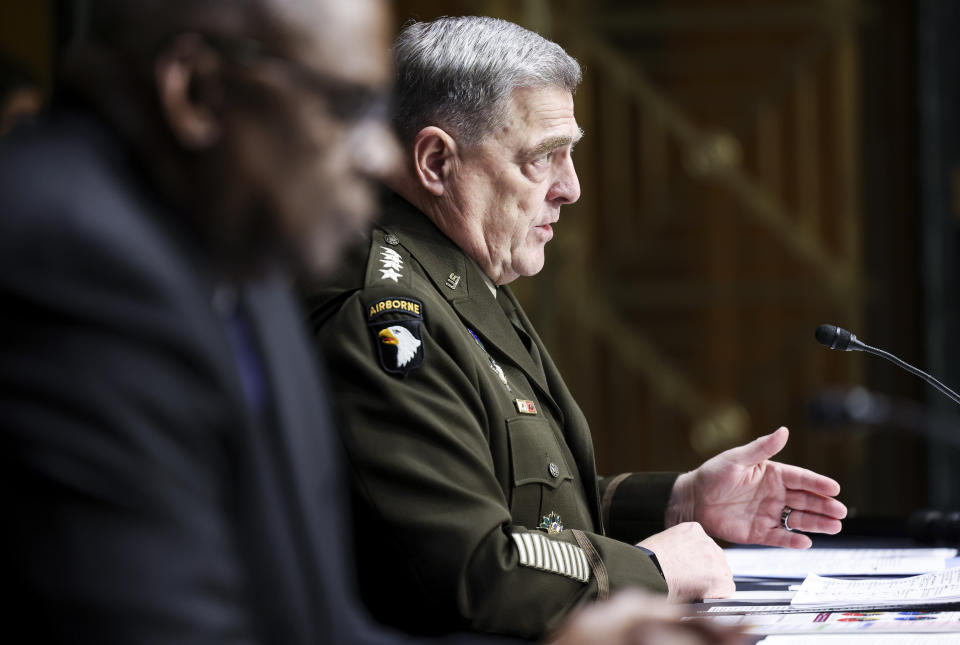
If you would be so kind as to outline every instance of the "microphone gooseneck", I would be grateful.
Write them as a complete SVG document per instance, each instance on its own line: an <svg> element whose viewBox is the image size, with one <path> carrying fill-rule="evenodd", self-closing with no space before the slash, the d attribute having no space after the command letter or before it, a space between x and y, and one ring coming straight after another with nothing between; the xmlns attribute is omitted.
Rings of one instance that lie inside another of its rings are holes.
<svg viewBox="0 0 960 645"><path fill-rule="evenodd" d="M885 351L868 345L857 339L855 335L848 331L834 325L822 324L815 330L815 338L821 344L831 349L846 351L863 351L883 358L892 362L903 369L919 377L956 403L960 406L960 396L948 387L932 376Z"/></svg>

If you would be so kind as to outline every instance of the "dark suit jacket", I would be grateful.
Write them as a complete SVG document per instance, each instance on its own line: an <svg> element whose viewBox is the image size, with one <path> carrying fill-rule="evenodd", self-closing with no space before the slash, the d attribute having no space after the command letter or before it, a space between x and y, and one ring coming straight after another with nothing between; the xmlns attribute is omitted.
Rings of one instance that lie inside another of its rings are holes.
<svg viewBox="0 0 960 645"><path fill-rule="evenodd" d="M28 635L31 642L126 643L380 643L355 605L336 448L314 363L284 281L277 276L238 286L269 395L267 410L250 412L224 318L211 305L220 278L204 264L204 252L174 216L159 205L134 170L135 164L105 126L87 116L66 114L0 145L0 409L3 532L4 630Z"/></svg>

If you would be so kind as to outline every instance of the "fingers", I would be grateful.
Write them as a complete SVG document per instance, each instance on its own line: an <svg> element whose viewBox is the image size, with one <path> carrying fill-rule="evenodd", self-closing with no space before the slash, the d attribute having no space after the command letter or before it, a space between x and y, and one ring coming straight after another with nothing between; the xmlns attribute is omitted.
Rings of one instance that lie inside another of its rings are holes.
<svg viewBox="0 0 960 645"><path fill-rule="evenodd" d="M787 490L784 500L769 500L765 505L763 514L767 519L769 528L775 533L791 533L784 530L781 521L781 514L785 506L792 509L787 522L793 531L812 533L837 534L843 529L840 520L846 516L846 507L837 500L801 491ZM805 548L809 545L808 540L794 541L802 543L802 546L792 548Z"/></svg>
<svg viewBox="0 0 960 645"><path fill-rule="evenodd" d="M842 525L840 521L835 519L829 518L819 514L800 511L794 509L789 516L788 524L793 531L812 532L816 533L835 534L840 532Z"/></svg>
<svg viewBox="0 0 960 645"><path fill-rule="evenodd" d="M813 494L799 490L787 490L784 505L794 509L795 513L800 511L821 516L833 520L839 520L846 517L847 511L846 506L834 498ZM791 516L791 527L793 520L793 516Z"/></svg>
<svg viewBox="0 0 960 645"><path fill-rule="evenodd" d="M800 467L783 464L777 464L781 469L781 477L785 486L790 489L807 491L830 497L836 496L840 491L839 483L830 478Z"/></svg>
<svg viewBox="0 0 960 645"><path fill-rule="evenodd" d="M772 529L760 536L758 543L765 546L783 547L794 549L806 549L812 547L812 541L808 536L798 533L784 530L779 524L775 529ZM792 528L793 521L791 513L790 523Z"/></svg>
<svg viewBox="0 0 960 645"><path fill-rule="evenodd" d="M741 465L750 465L760 463L772 457L782 450L788 440L789 432L786 427L780 427L779 429L767 435L760 437L749 443L739 447L728 450L726 454L728 458Z"/></svg>
<svg viewBox="0 0 960 645"><path fill-rule="evenodd" d="M780 478L786 489L782 500L771 500L770 512L775 523L779 525L779 515L785 505L793 509L789 519L790 528L797 531L831 534L839 533L842 528L840 520L846 517L848 508L842 503L832 497L840 492L840 485L832 479L802 468L776 463L769 465L779 470Z"/></svg>
<svg viewBox="0 0 960 645"><path fill-rule="evenodd" d="M756 543L765 545L798 549L805 549L812 546L812 540L802 533L816 533L837 534L843 526L839 520L817 513L796 509L793 504L787 503L792 508L787 521L791 530L786 530L783 526L781 519L782 506L778 506L776 512L765 514L766 530L758 527L759 531L754 533ZM804 503L804 498L797 497L794 501L798 504Z"/></svg>
<svg viewBox="0 0 960 645"><path fill-rule="evenodd" d="M629 611L640 618L659 618L667 620L678 619L685 615L682 606L667 601L663 595L656 594L637 588L631 588L614 593L606 604L606 614L615 615Z"/></svg>
<svg viewBox="0 0 960 645"><path fill-rule="evenodd" d="M675 645L743 645L751 641L741 632L734 627L715 623L701 619L692 619L677 623L649 623L636 630L623 645L663 645L667 643ZM605 645L612 645L606 641L601 642ZM601 641L595 641L599 645Z"/></svg>
<svg viewBox="0 0 960 645"><path fill-rule="evenodd" d="M722 645L744 642L740 633L729 627L704 620L680 620L684 609L679 605L667 603L662 597L636 590L617 591L608 601L586 606L572 614L555 634L549 645L660 645L667 643L698 645Z"/></svg>
<svg viewBox="0 0 960 645"><path fill-rule="evenodd" d="M688 628L701 636L705 642L715 645L744 645L749 642L743 632L742 632L734 626L728 626L721 623L701 618L694 618L684 621L684 625ZM658 640L649 642L656 643L674 642L665 640Z"/></svg>

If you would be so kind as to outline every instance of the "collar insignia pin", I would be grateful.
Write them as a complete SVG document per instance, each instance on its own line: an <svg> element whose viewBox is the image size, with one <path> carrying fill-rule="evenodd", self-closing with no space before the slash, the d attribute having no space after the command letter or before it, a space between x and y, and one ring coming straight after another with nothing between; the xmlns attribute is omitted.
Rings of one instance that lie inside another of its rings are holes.
<svg viewBox="0 0 960 645"><path fill-rule="evenodd" d="M548 516L542 516L542 520L540 525L538 528L550 534L556 534L562 532L564 528L560 516L554 512L552 510Z"/></svg>
<svg viewBox="0 0 960 645"><path fill-rule="evenodd" d="M454 273L450 273L446 281L446 284L450 289L455 290L457 287L461 279L461 276Z"/></svg>

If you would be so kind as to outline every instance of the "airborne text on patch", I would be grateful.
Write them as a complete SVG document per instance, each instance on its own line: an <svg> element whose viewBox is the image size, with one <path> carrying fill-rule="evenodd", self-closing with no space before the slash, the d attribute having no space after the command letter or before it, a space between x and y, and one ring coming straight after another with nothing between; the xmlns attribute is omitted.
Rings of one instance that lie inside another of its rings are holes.
<svg viewBox="0 0 960 645"><path fill-rule="evenodd" d="M414 300L403 298L385 298L369 305L368 310L368 321L381 314L397 312L407 314L418 318L422 318L422 307L420 302Z"/></svg>

